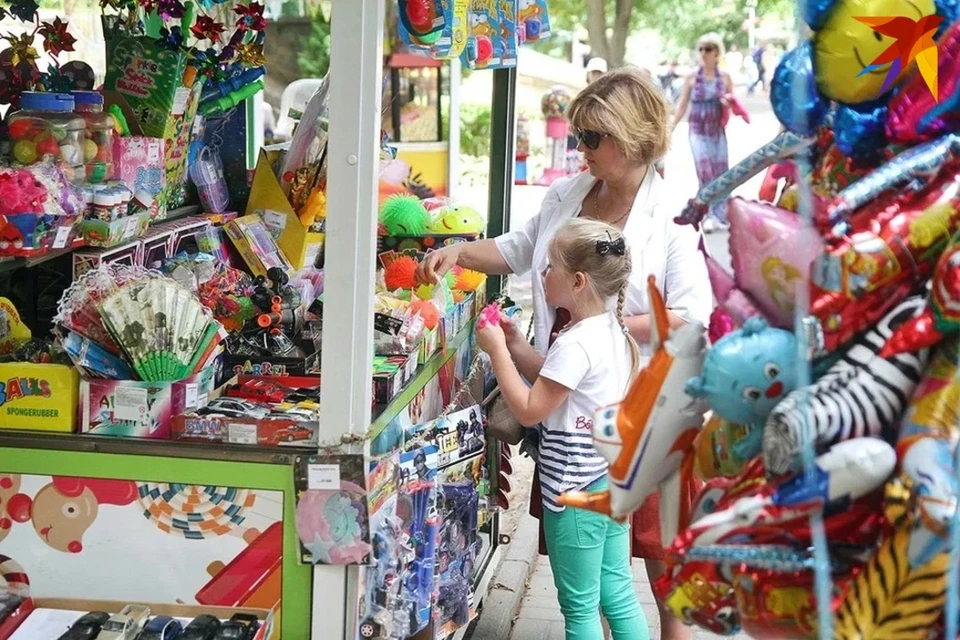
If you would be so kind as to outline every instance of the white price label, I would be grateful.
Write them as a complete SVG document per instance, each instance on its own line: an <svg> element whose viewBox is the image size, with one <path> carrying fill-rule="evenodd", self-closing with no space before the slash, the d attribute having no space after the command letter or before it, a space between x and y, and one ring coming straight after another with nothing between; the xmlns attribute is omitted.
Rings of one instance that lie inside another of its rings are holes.
<svg viewBox="0 0 960 640"><path fill-rule="evenodd" d="M197 401L196 408L202 408L208 405L208 396L207 392L197 395Z"/></svg>
<svg viewBox="0 0 960 640"><path fill-rule="evenodd" d="M336 464L309 464L307 467L307 486L309 490L333 490L335 491L340 489L340 466Z"/></svg>
<svg viewBox="0 0 960 640"><path fill-rule="evenodd" d="M147 153L147 159L148 163L152 165L157 163L160 158L160 143L151 142L148 146Z"/></svg>
<svg viewBox="0 0 960 640"><path fill-rule="evenodd" d="M118 386L114 394L114 417L118 420L125 420L140 421L144 419L147 413L148 408L147 403L147 388Z"/></svg>
<svg viewBox="0 0 960 640"><path fill-rule="evenodd" d="M174 100L172 108L171 115L176 116L181 115L185 112L186 106L190 96L190 89L184 88L178 88L175 93Z"/></svg>
<svg viewBox="0 0 960 640"><path fill-rule="evenodd" d="M128 239L136 236L139 224L139 216L132 216L126 219L122 235L122 239Z"/></svg>
<svg viewBox="0 0 960 640"><path fill-rule="evenodd" d="M282 213L270 210L264 210L262 215L265 225L270 232L278 236L284 230L287 223L287 216Z"/></svg>
<svg viewBox="0 0 960 640"><path fill-rule="evenodd" d="M232 423L228 425L228 442L232 444L254 445L258 444L257 432L257 428L255 424L240 424Z"/></svg>
<svg viewBox="0 0 960 640"><path fill-rule="evenodd" d="M61 249L65 247L68 239L72 230L72 226L63 226L58 228L53 245L53 249Z"/></svg>
<svg viewBox="0 0 960 640"><path fill-rule="evenodd" d="M198 394L198 385L193 383L185 385L185 409L191 409L198 408L197 404Z"/></svg>

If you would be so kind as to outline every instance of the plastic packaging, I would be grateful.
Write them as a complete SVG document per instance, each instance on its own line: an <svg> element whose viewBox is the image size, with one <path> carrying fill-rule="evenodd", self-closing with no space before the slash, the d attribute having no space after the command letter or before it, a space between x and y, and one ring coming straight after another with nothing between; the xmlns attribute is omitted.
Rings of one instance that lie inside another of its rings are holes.
<svg viewBox="0 0 960 640"><path fill-rule="evenodd" d="M86 164L86 178L89 182L98 183L111 179L114 173L113 150L113 140L116 123L114 117L103 110L104 100L102 94L94 91L74 91L70 94L74 97L75 111L85 122L83 146L84 160Z"/></svg>
<svg viewBox="0 0 960 640"><path fill-rule="evenodd" d="M8 128L12 144L11 153L13 160L22 165L33 165L48 154L56 158L70 181L76 184L82 183L85 177L85 168L83 150L85 124L83 119L74 113L74 98L68 94L37 92L22 92L21 97L21 109L8 117Z"/></svg>
<svg viewBox="0 0 960 640"><path fill-rule="evenodd" d="M220 213L226 210L229 205L229 195L223 171L222 161L218 152L209 146L205 146L199 153L196 161L190 168L190 177L196 186L200 199L205 211L211 213Z"/></svg>

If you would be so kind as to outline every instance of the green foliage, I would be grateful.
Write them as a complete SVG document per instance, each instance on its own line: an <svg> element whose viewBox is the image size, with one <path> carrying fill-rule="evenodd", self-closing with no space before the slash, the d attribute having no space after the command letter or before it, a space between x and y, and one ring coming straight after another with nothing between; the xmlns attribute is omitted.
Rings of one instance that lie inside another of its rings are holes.
<svg viewBox="0 0 960 640"><path fill-rule="evenodd" d="M460 139L461 153L465 155L478 156L489 156L491 129L491 109L489 104L461 104L460 109Z"/></svg>
<svg viewBox="0 0 960 640"><path fill-rule="evenodd" d="M298 62L301 77L321 78L328 72L330 59L330 22L324 18L323 11L315 10L312 19L311 32L303 44L303 48L298 55Z"/></svg>

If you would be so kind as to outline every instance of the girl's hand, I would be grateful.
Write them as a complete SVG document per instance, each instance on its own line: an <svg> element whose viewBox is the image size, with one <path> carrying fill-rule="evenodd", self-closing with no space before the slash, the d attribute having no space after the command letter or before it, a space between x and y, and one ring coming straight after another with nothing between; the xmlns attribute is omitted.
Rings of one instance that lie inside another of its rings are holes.
<svg viewBox="0 0 960 640"><path fill-rule="evenodd" d="M485 352L491 354L498 349L506 348L506 339L503 328L498 324L486 324L485 326L476 328L476 343L478 347Z"/></svg>
<svg viewBox="0 0 960 640"><path fill-rule="evenodd" d="M442 276L453 268L457 264L462 247L460 246L462 242L428 253L425 257L419 264L415 272L415 278L418 283L436 284Z"/></svg>
<svg viewBox="0 0 960 640"><path fill-rule="evenodd" d="M505 314L501 313L500 320L500 326L503 332L505 338L505 342L508 347L513 345L519 341L523 341L524 337L514 318Z"/></svg>

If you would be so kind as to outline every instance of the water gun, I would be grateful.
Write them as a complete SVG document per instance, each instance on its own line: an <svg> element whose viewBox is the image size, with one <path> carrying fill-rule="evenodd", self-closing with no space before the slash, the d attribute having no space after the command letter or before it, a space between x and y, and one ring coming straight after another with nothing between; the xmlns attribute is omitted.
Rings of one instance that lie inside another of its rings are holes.
<svg viewBox="0 0 960 640"><path fill-rule="evenodd" d="M266 71L265 67L256 67L241 72L219 83L207 85L204 89L204 94L201 99L201 106L213 99L226 97L232 93L238 91L260 79L265 75Z"/></svg>
<svg viewBox="0 0 960 640"><path fill-rule="evenodd" d="M207 102L200 106L199 111L204 117L208 117L213 114L224 112L245 100L253 96L264 88L263 80L258 80L224 96Z"/></svg>

